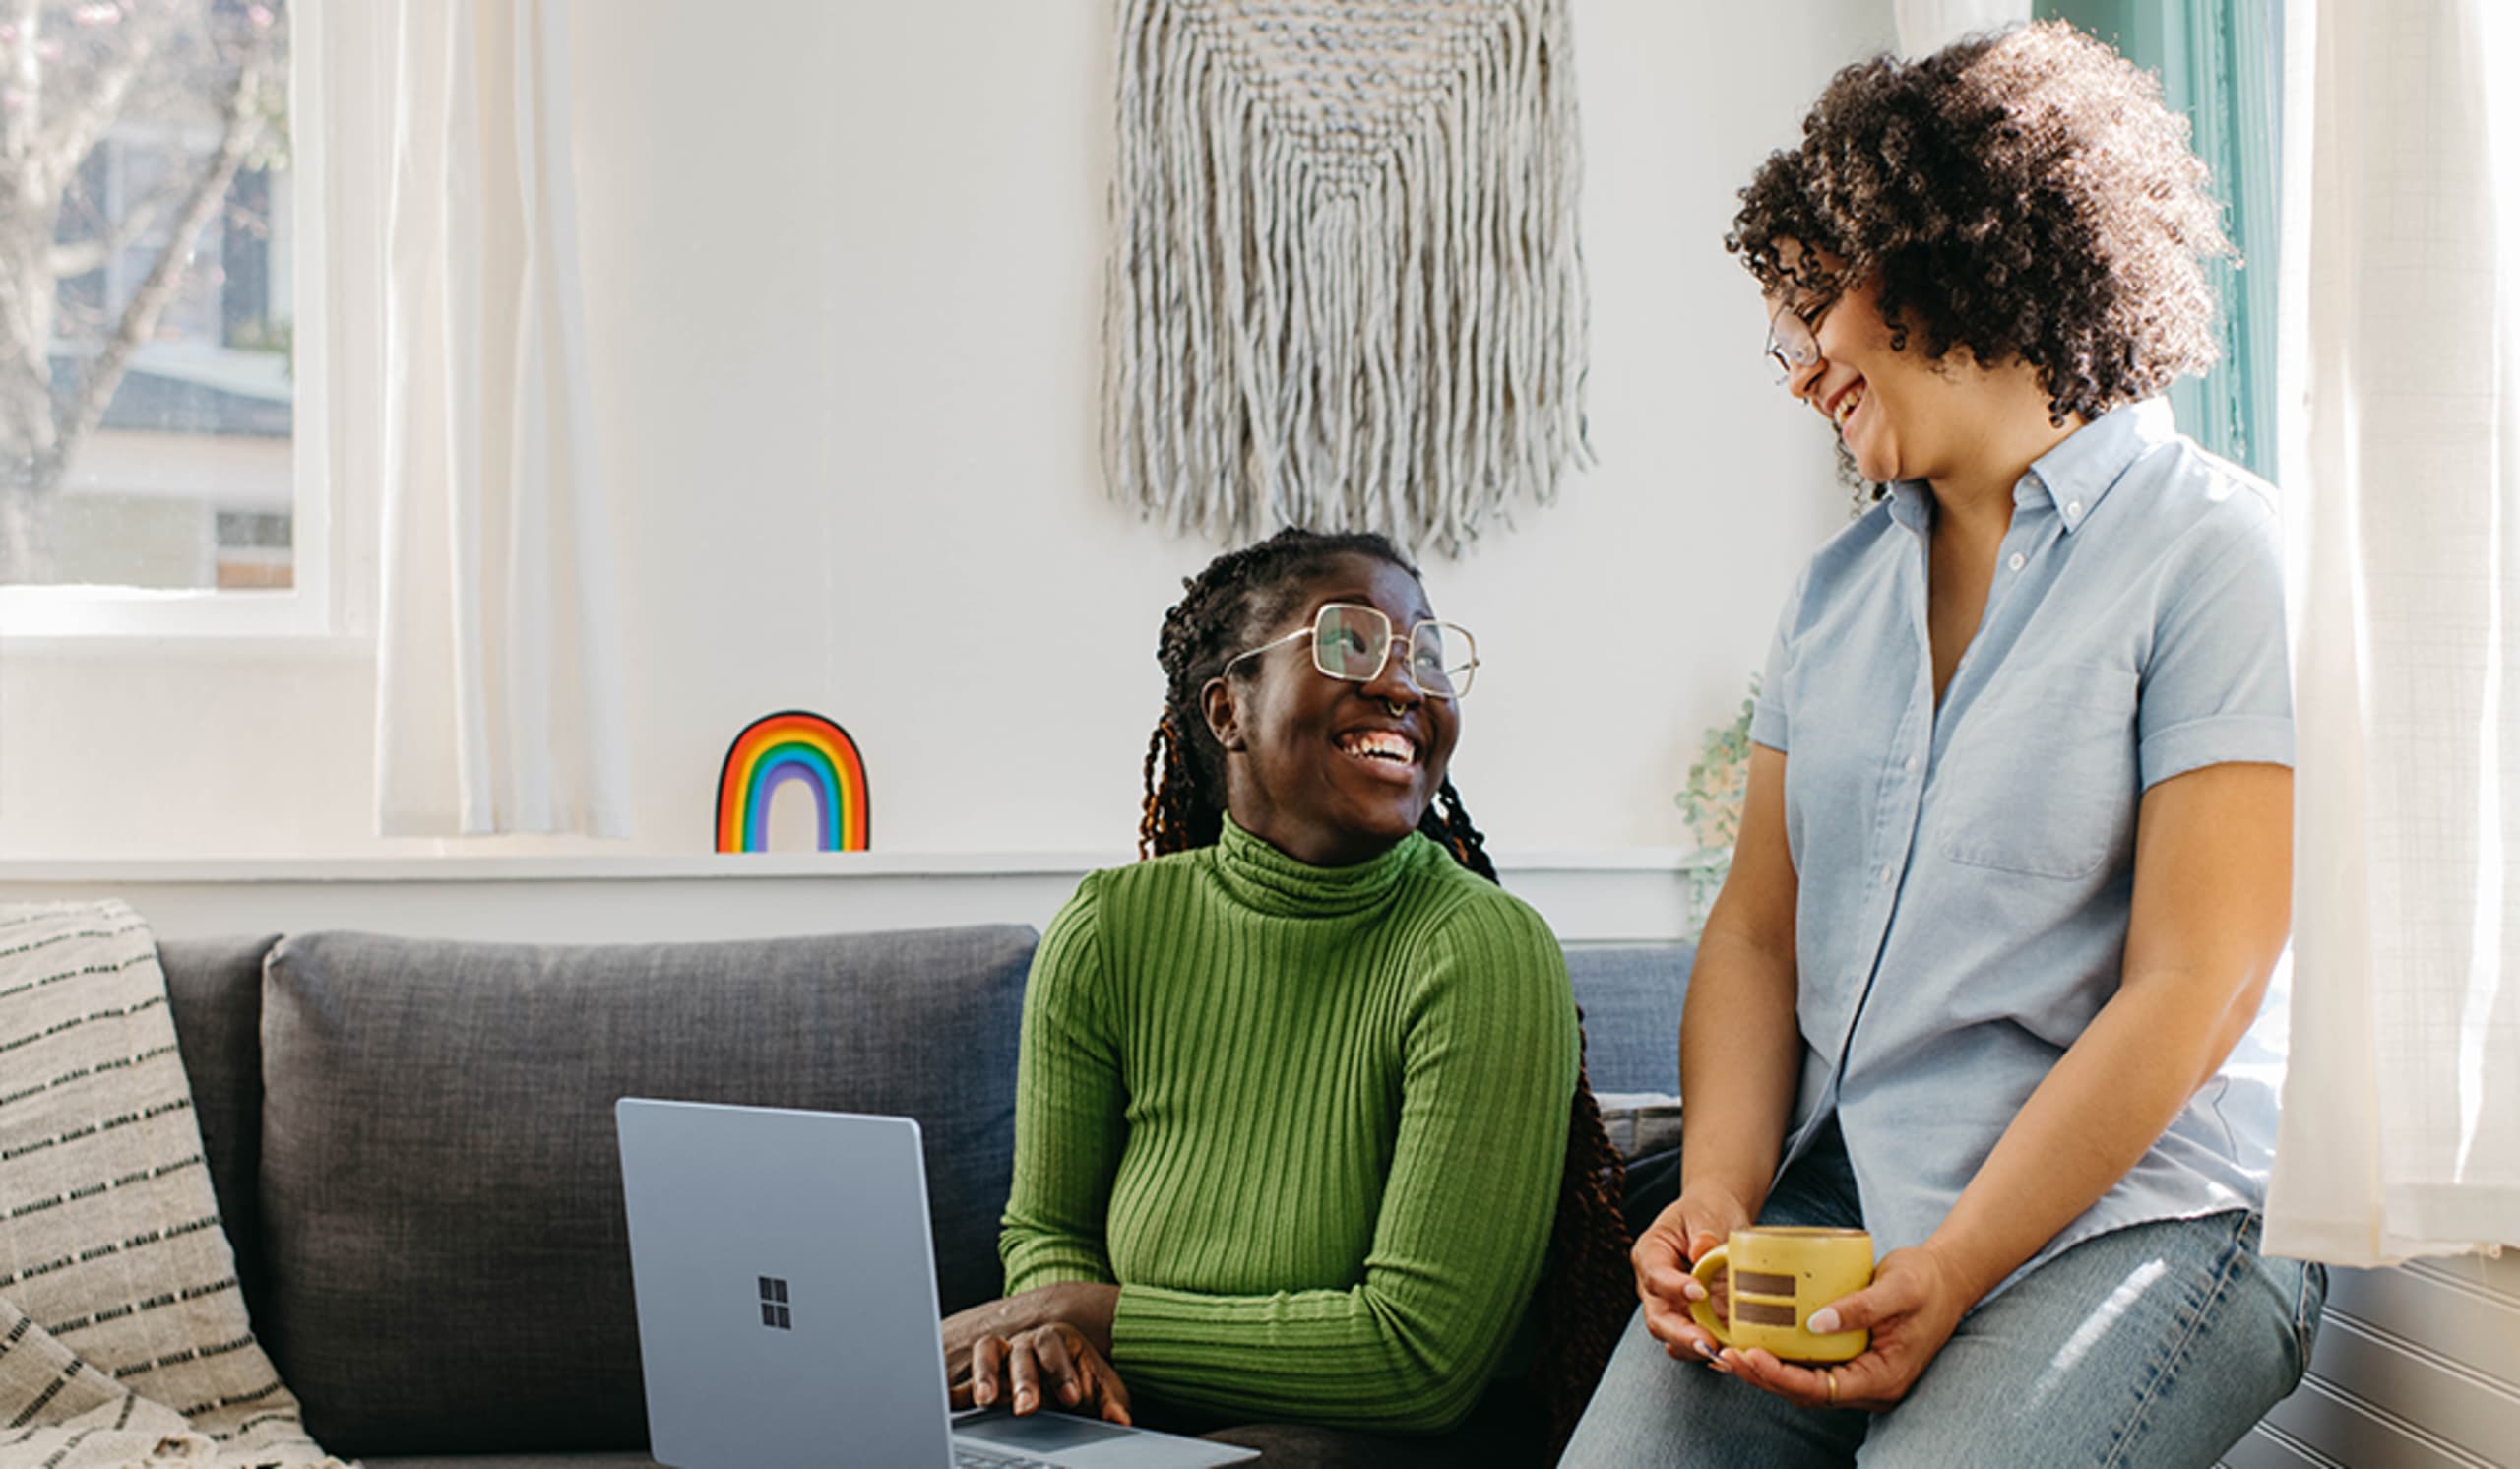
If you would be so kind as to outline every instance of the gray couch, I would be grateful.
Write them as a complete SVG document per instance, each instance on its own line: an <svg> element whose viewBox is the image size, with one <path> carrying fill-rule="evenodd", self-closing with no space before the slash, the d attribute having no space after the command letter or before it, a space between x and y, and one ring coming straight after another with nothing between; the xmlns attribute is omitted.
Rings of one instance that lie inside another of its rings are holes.
<svg viewBox="0 0 2520 1469"><path fill-rule="evenodd" d="M996 1224L1009 1182L1020 996L1037 935L1028 926L980 927L702 944L572 947L470 944L337 933L162 944L172 1008L214 1177L253 1320L325 1446L379 1466L647 1466L647 1436L612 1118L614 1099L633 1095L914 1116L922 1122L943 1309L953 1310L997 1293ZM1691 955L1685 946L1570 950L1597 1090L1675 1092L1677 1012Z"/></svg>

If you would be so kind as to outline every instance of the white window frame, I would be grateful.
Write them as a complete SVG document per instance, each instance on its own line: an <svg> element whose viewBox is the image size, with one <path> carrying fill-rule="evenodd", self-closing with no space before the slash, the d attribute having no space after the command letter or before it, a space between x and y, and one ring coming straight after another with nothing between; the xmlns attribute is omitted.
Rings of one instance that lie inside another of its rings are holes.
<svg viewBox="0 0 2520 1469"><path fill-rule="evenodd" d="M363 35L328 35L327 0L292 0L290 23L291 183L294 220L291 588L284 590L150 589L95 586L0 586L0 645L56 640L203 638L326 639L364 634L373 622L373 553L357 554L362 534L372 543L375 506L344 503L343 489L358 478L342 474L333 427L336 415L333 331L342 288L357 284L330 270L336 160L357 157L358 149L335 149L332 80L346 62L354 67L379 65L382 26ZM376 93L373 88L342 87L344 99ZM371 124L374 119L344 116L337 121Z"/></svg>

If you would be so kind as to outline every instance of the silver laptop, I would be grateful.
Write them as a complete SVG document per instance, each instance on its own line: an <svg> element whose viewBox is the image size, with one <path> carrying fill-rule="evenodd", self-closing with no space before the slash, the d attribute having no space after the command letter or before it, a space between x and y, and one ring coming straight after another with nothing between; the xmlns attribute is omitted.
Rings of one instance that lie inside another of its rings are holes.
<svg viewBox="0 0 2520 1469"><path fill-rule="evenodd" d="M652 1456L674 1469L947 1469L951 1466L1053 1466L1057 1469L1198 1469L1255 1458L1255 1452L1045 1411L1018 1419L999 1410L953 1417L949 1408L919 1133L913 1119L635 1099L620 1100L616 1110Z"/></svg>

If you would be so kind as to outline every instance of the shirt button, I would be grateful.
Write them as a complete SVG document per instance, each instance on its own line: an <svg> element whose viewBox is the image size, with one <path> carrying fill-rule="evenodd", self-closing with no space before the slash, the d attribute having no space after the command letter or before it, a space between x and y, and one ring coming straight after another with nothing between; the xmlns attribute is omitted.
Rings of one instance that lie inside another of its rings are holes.
<svg viewBox="0 0 2520 1469"><path fill-rule="evenodd" d="M1908 773L1913 773L1919 768L1919 762L1916 757L1912 756L1905 759L1904 768Z"/></svg>
<svg viewBox="0 0 2520 1469"><path fill-rule="evenodd" d="M2080 515L2082 508L2081 503L2076 499L2075 501L2069 501L2066 507L2066 512L2068 516Z"/></svg>
<svg viewBox="0 0 2520 1469"><path fill-rule="evenodd" d="M1892 882L1895 876L1895 869L1889 865L1884 865L1879 872L1880 880L1886 884Z"/></svg>
<svg viewBox="0 0 2520 1469"><path fill-rule="evenodd" d="M2024 555L2020 553L2015 553L2010 556L2008 564L2011 569L2017 571L2021 570L2027 562Z"/></svg>

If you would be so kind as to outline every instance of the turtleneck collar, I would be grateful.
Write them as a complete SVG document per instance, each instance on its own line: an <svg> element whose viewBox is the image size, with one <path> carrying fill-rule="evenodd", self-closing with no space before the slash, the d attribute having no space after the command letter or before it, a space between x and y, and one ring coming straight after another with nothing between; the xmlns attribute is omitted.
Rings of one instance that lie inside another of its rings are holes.
<svg viewBox="0 0 2520 1469"><path fill-rule="evenodd" d="M1227 814L1214 854L1213 870L1228 898L1254 911L1278 917L1337 917L1363 911L1385 900L1416 862L1428 840L1415 831L1382 854L1359 863L1336 867L1317 866L1293 859L1243 829Z"/></svg>

